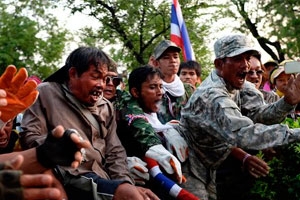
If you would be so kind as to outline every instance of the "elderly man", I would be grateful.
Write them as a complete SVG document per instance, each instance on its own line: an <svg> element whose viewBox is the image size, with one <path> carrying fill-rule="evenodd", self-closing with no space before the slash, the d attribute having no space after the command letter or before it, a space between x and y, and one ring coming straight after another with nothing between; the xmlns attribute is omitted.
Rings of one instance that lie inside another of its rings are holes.
<svg viewBox="0 0 300 200"><path fill-rule="evenodd" d="M192 190L202 191L199 196L202 200L209 199L216 199L216 191L215 182L216 170L219 166L228 156L231 152L233 148L238 147L245 149L252 149L256 150L281 145L300 140L300 129L289 129L286 125L278 124L284 119L287 114L293 110L296 104L300 102L300 76L289 81L289 88L285 97L274 103L266 105L263 100L263 96L253 85L246 81L245 77L249 71L249 61L251 56L260 54L255 48L252 41L244 35L235 34L222 37L215 42L214 49L216 58L214 62L215 68L197 89L181 112L180 129L187 141L190 148L189 154L190 170L193 175L201 184L197 185ZM246 155L242 160L248 159L249 155ZM266 166L258 166L255 170Z"/></svg>
<svg viewBox="0 0 300 200"><path fill-rule="evenodd" d="M79 47L70 54L66 61L65 66L61 68L49 77L42 83L38 87L39 93L39 97L35 103L24 113L22 124L23 132L21 132L21 144L24 148L28 148L40 145L44 141L46 132L56 126L60 124L67 128L75 128L83 138L90 141L93 147L86 150L86 157L79 167L75 170L67 167L61 168L55 168L58 175L64 183L69 199L92 199L97 192L109 199L135 199L139 200L148 199L158 199L150 190L135 187L133 181L129 175L126 160L126 153L116 133L116 123L113 106L110 102L103 97L103 89L105 84L107 71L112 64L112 60L100 49L89 47ZM88 180L91 186L84 191L84 185L77 180L81 178L83 180Z"/></svg>

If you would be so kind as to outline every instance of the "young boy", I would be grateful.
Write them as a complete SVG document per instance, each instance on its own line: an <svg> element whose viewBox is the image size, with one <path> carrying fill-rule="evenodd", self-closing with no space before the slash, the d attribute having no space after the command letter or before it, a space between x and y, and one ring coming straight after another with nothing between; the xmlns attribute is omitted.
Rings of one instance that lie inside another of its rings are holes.
<svg viewBox="0 0 300 200"><path fill-rule="evenodd" d="M180 79L183 83L186 83L192 85L195 89L200 85L201 81L201 65L196 61L188 61L184 62L181 62L181 63L179 67L178 75Z"/></svg>

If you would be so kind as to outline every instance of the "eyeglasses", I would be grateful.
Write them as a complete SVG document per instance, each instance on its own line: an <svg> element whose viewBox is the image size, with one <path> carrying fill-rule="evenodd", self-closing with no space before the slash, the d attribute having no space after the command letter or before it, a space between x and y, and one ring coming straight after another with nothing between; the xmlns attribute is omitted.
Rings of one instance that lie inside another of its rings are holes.
<svg viewBox="0 0 300 200"><path fill-rule="evenodd" d="M122 81L121 78L117 77L107 76L105 78L105 82L107 86L111 81L116 88L121 82Z"/></svg>
<svg viewBox="0 0 300 200"><path fill-rule="evenodd" d="M264 71L262 70L256 70L258 71L254 70L251 70L247 72L248 75L253 76L255 73L258 77L259 76L263 75Z"/></svg>

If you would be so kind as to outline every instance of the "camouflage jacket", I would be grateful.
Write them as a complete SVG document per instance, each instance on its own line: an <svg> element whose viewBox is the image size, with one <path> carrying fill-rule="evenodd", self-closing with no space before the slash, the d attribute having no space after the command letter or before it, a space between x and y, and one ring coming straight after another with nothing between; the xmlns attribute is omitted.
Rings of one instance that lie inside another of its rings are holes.
<svg viewBox="0 0 300 200"><path fill-rule="evenodd" d="M260 91L261 91L264 97L265 102L267 103L271 103L275 102L281 98L274 92L272 91L266 91L261 89Z"/></svg>
<svg viewBox="0 0 300 200"><path fill-rule="evenodd" d="M160 140L155 131L144 115L144 112L135 99L130 97L129 93L124 92L123 96L127 99L126 100L123 98L122 102L116 102L118 106L116 109L119 117L117 120L117 132L122 144L125 148L128 156L137 156L143 158L146 152L150 147L158 144L162 144Z"/></svg>
<svg viewBox="0 0 300 200"><path fill-rule="evenodd" d="M190 97L194 91L195 90L194 87L189 84L184 84L185 94L182 96L178 97L174 97L167 92L163 95L162 102L162 103L158 112L158 117L162 124L165 124L171 120L180 120L181 114L180 115L181 109L187 102Z"/></svg>
<svg viewBox="0 0 300 200"><path fill-rule="evenodd" d="M294 107L286 103L282 99L272 104L265 104L261 93L250 82L245 82L243 89L239 90L229 89L222 78L217 75L214 70L197 89L191 97L186 106L182 109L179 130L185 137L191 150L189 157L191 165L191 170L193 174L206 184L215 182L216 169L226 158L230 153L232 147L239 147L245 149L252 149L256 150L285 144L300 139L300 129L290 129L285 125L279 124Z"/></svg>

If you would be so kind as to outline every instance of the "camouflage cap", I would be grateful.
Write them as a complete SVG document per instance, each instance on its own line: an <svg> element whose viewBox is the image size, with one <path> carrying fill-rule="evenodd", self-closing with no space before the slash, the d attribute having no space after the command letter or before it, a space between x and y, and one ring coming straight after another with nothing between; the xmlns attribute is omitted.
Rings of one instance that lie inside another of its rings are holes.
<svg viewBox="0 0 300 200"><path fill-rule="evenodd" d="M215 42L214 46L214 50L216 58L234 57L248 51L254 51L254 54L258 55L260 59L260 53L254 46L254 42L249 38L244 35L238 34L234 34L232 35L228 35L220 38Z"/></svg>
<svg viewBox="0 0 300 200"><path fill-rule="evenodd" d="M170 48L173 48L175 51L180 52L181 50L175 43L169 40L164 40L160 42L155 48L153 53L155 60L159 59L166 50Z"/></svg>

